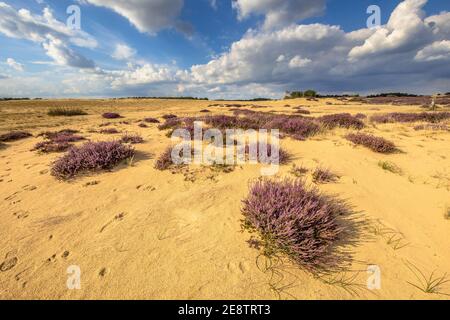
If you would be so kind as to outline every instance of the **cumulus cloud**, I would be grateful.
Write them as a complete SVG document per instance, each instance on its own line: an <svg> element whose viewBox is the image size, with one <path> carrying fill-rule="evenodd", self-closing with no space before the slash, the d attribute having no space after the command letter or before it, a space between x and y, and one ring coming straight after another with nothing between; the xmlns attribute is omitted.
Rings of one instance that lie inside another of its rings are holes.
<svg viewBox="0 0 450 320"><path fill-rule="evenodd" d="M53 58L57 64L81 68L91 68L95 65L92 61L70 48L70 44L81 47L90 48L95 48L97 44L96 40L88 34L80 30L75 30L67 27L67 25L55 19L50 9L45 7L41 15L33 14L28 10L24 9L15 10L12 6L0 1L0 32L8 37L27 40L41 44L49 57Z"/></svg>
<svg viewBox="0 0 450 320"><path fill-rule="evenodd" d="M444 40L442 41L438 41L431 44L422 49L416 54L415 59L419 61L427 61L446 60L450 59L450 40Z"/></svg>
<svg viewBox="0 0 450 320"><path fill-rule="evenodd" d="M132 48L125 44L117 44L114 51L112 55L113 58L117 60L128 60L133 57L136 53L136 51Z"/></svg>
<svg viewBox="0 0 450 320"><path fill-rule="evenodd" d="M154 34L160 30L174 26L183 31L187 30L186 24L177 20L177 19L180 14L184 4L184 0L81 0L80 2L90 4L107 8L112 10L118 14L124 17L141 32L144 33Z"/></svg>
<svg viewBox="0 0 450 320"><path fill-rule="evenodd" d="M7 57L6 64L17 71L21 71L20 72L24 71L24 65L16 61L12 58L8 58Z"/></svg>
<svg viewBox="0 0 450 320"><path fill-rule="evenodd" d="M321 14L325 9L325 0L243 0L237 0L233 2L233 7L237 10L239 19L241 20L246 18L252 14L263 15L265 16L264 28L268 29L291 24L303 19Z"/></svg>

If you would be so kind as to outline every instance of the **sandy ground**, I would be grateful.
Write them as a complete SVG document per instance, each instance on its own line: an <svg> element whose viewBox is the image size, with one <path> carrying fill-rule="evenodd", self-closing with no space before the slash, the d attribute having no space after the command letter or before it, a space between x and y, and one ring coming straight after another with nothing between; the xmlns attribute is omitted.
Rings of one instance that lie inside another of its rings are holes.
<svg viewBox="0 0 450 320"><path fill-rule="evenodd" d="M301 299L449 299L450 283L442 284L434 294L421 292L420 272L427 278L438 279L450 271L450 221L444 216L450 206L450 131L413 131L414 124L369 125L364 131L388 138L396 143L402 152L391 155L380 155L361 147L355 147L343 138L348 130L333 130L303 142L284 139L281 145L294 155L294 162L281 168L279 176L289 176L292 163L313 169L319 166L327 167L342 176L338 182L319 186L324 192L336 194L348 200L364 218L364 226L354 250L353 263L345 273L318 277L284 261L264 261L257 250L248 246L249 234L241 231L241 201L248 193L248 182L260 175L259 165L244 165L229 173L193 166L184 174L158 171L153 168L156 158L171 142L154 124L146 128L138 127L137 120L172 113L182 116L201 115L200 110L216 102L175 100L66 100L61 101L20 101L0 102L0 134L15 129L27 130L36 135L44 130L79 129L82 135L94 141L110 140L121 135L109 136L88 132L105 122L100 115L108 111L121 113L125 119L111 121L115 127L125 132L137 132L145 138L145 143L136 146L138 153L132 165L124 164L112 171L83 177L69 183L58 181L49 174L49 164L61 155L41 155L29 150L42 139L36 137L8 144L7 148L0 150L0 265L0 299ZM303 100L254 103L268 107L257 110L292 113L295 105L306 105L314 116L343 112L372 114L392 111L420 112L419 106L362 105L357 103L342 104L336 100L307 101ZM74 118L50 118L45 114L50 106L77 106L85 109L90 115ZM66 284L68 277L67 270L70 265L79 265L81 272L81 290L69 290ZM381 290L368 290L366 284L370 276L367 272L368 265L377 265L381 272ZM402 174L391 173L379 167L379 161L390 161L402 169ZM230 114L227 108L211 107L212 114ZM272 269L263 268L268 263L272 263ZM130 124L116 124L125 120Z"/></svg>

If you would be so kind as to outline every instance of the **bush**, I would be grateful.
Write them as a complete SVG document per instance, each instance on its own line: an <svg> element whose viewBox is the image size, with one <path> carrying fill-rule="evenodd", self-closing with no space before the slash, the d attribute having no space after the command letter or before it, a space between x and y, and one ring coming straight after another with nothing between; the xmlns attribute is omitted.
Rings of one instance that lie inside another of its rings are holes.
<svg viewBox="0 0 450 320"><path fill-rule="evenodd" d="M170 118L172 119L167 119L164 123L158 126L159 131L160 130L164 130L171 129L179 127L182 123L183 122L179 119L175 118Z"/></svg>
<svg viewBox="0 0 450 320"><path fill-rule="evenodd" d="M362 120L367 118L367 116L365 114L359 113L355 115L355 118Z"/></svg>
<svg viewBox="0 0 450 320"><path fill-rule="evenodd" d="M142 128L148 128L148 126L144 123L139 123L139 125L138 126Z"/></svg>
<svg viewBox="0 0 450 320"><path fill-rule="evenodd" d="M108 129L103 129L99 132L102 134L116 134L120 133L117 129L113 128L106 128Z"/></svg>
<svg viewBox="0 0 450 320"><path fill-rule="evenodd" d="M146 118L145 117L144 122L149 123L156 123L154 124L159 123L161 122L157 119L155 118Z"/></svg>
<svg viewBox="0 0 450 320"><path fill-rule="evenodd" d="M350 134L346 136L346 139L354 143L355 144L364 146L370 149L375 152L382 153L394 153L397 149L394 143L383 138L367 134L359 133L355 134Z"/></svg>
<svg viewBox="0 0 450 320"><path fill-rule="evenodd" d="M28 138L32 136L30 133L23 131L14 131L1 135L0 136L0 142L11 142L20 140Z"/></svg>
<svg viewBox="0 0 450 320"><path fill-rule="evenodd" d="M312 176L315 183L329 183L336 182L339 178L339 176L333 173L331 170L319 167L313 172Z"/></svg>
<svg viewBox="0 0 450 320"><path fill-rule="evenodd" d="M51 171L52 175L63 180L71 179L81 173L102 170L107 170L111 169L122 161L133 157L135 152L133 148L116 141L111 142L96 142L98 143L89 142L80 147L74 147L70 149L68 153L53 163Z"/></svg>
<svg viewBox="0 0 450 320"><path fill-rule="evenodd" d="M173 164L171 153L172 153L172 147L169 147L163 152L157 160L155 164L155 169L162 171L169 169Z"/></svg>
<svg viewBox="0 0 450 320"><path fill-rule="evenodd" d="M337 114L327 115L323 116L318 119L325 127L329 129L333 129L337 127L349 128L360 129L364 128L365 126L364 122L348 113L343 113L341 114Z"/></svg>
<svg viewBox="0 0 450 320"><path fill-rule="evenodd" d="M300 114L308 115L312 113L308 110L298 109L297 109L295 113Z"/></svg>
<svg viewBox="0 0 450 320"><path fill-rule="evenodd" d="M113 113L107 112L109 113L105 113L101 116L106 119L118 119L123 117L119 114L117 113Z"/></svg>
<svg viewBox="0 0 450 320"><path fill-rule="evenodd" d="M140 136L136 134L127 134L123 135L120 141L123 143L138 144L143 143L144 141L144 139Z"/></svg>
<svg viewBox="0 0 450 320"><path fill-rule="evenodd" d="M320 127L318 124L307 118L302 118L298 117L292 118L280 117L276 119L269 122L266 126L267 129L278 129L282 132L288 134L296 136L299 140L301 136L304 140L305 139L316 134L320 132Z"/></svg>
<svg viewBox="0 0 450 320"><path fill-rule="evenodd" d="M49 110L47 114L50 116L67 116L65 117L80 116L87 115L87 113L80 109L72 109L59 107L57 108L53 108Z"/></svg>
<svg viewBox="0 0 450 320"><path fill-rule="evenodd" d="M177 116L173 114L165 114L167 115L163 115L162 118L166 120L170 119L174 119L178 117Z"/></svg>
<svg viewBox="0 0 450 320"><path fill-rule="evenodd" d="M264 254L270 256L280 252L285 254L301 266L311 271L336 267L344 258L335 250L337 244L344 236L345 228L340 225L339 218L350 211L346 204L339 199L323 195L316 189L308 189L301 180L293 180L287 179L279 181L266 179L255 182L250 188L250 192L247 198L243 200L242 212L245 218L243 226L259 233L264 250Z"/></svg>
<svg viewBox="0 0 450 320"><path fill-rule="evenodd" d="M210 113L211 111L206 109L202 109L201 111L200 109L200 113Z"/></svg>
<svg viewBox="0 0 450 320"><path fill-rule="evenodd" d="M402 123L417 122L425 122L436 123L445 120L450 119L450 112L430 112L428 113L425 112L421 113L392 113L379 115L375 115L371 117L371 122L382 123L393 123L398 122Z"/></svg>
<svg viewBox="0 0 450 320"><path fill-rule="evenodd" d="M53 153L64 152L71 148L73 145L67 142L44 141L44 142L37 143L34 147L32 151L38 151L44 153Z"/></svg>
<svg viewBox="0 0 450 320"><path fill-rule="evenodd" d="M264 153L260 154L261 151L259 147L259 144L256 144L256 146L252 145L246 145L245 148L245 152L248 156L250 152L253 148L257 151L258 162L259 161L264 164L269 164L271 159L272 154L273 146L270 144L267 145L267 151L265 155ZM274 159L274 161L281 165L283 165L289 163L292 159L292 155L280 147L279 148L279 153L278 158Z"/></svg>

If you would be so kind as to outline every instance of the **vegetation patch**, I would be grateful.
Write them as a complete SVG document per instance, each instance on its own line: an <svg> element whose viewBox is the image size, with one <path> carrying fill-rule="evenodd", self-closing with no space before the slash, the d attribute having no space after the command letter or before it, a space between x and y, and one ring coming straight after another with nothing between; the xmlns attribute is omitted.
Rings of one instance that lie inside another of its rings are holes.
<svg viewBox="0 0 450 320"><path fill-rule="evenodd" d="M320 167L319 167L312 173L313 181L316 183L321 184L337 182L338 181L340 177L329 169Z"/></svg>
<svg viewBox="0 0 450 320"><path fill-rule="evenodd" d="M74 116L82 116L87 115L87 113L81 109L66 108L60 107L56 107L58 108L52 108L48 111L47 115L56 117L57 116L73 117Z"/></svg>
<svg viewBox="0 0 450 320"><path fill-rule="evenodd" d="M378 164L379 167L386 171L388 171L392 173L401 175L403 174L403 170L394 163L389 161L380 161Z"/></svg>
<svg viewBox="0 0 450 320"><path fill-rule="evenodd" d="M32 137L32 134L29 133L24 131L14 131L0 135L0 142L11 142L20 140Z"/></svg>
<svg viewBox="0 0 450 320"><path fill-rule="evenodd" d="M119 114L117 113L113 113L109 112L108 113L104 113L102 116L103 118L108 119L118 119L123 117Z"/></svg>
<svg viewBox="0 0 450 320"><path fill-rule="evenodd" d="M66 180L74 178L81 173L92 172L103 170L109 170L113 168L121 162L134 156L135 152L133 148L116 141L110 142L89 142L80 147L73 147L62 157L54 162L51 169L51 174L57 178L62 180Z"/></svg>
<svg viewBox="0 0 450 320"><path fill-rule="evenodd" d="M375 152L382 153L386 154L396 152L397 149L394 143L390 141L383 138L374 136L369 134L359 133L353 133L346 136L346 139L352 142L357 145L361 145L366 147L370 149Z"/></svg>
<svg viewBox="0 0 450 320"><path fill-rule="evenodd" d="M347 205L339 199L322 194L315 188L307 188L301 179L292 180L288 179L280 180L263 179L251 184L249 195L243 201L242 212L245 218L243 222L243 228L259 234L258 240L252 240L258 243L258 247L263 248L263 254L270 257L282 253L307 270L316 271L323 269L328 270L338 266L345 259L337 249L337 242L343 239L347 228L338 220L351 211Z"/></svg>
<svg viewBox="0 0 450 320"><path fill-rule="evenodd" d="M445 120L450 119L450 112L424 112L420 113L392 113L379 115L375 115L370 118L371 121L377 123L393 123L398 122L402 123L417 122L422 122L437 123Z"/></svg>
<svg viewBox="0 0 450 320"><path fill-rule="evenodd" d="M126 134L122 136L120 141L123 143L135 144L139 144L144 142L144 139L140 136L136 134Z"/></svg>
<svg viewBox="0 0 450 320"><path fill-rule="evenodd" d="M348 128L348 129L352 128L357 129L363 129L365 126L364 122L348 113L337 114L327 115L323 116L318 119L325 127L329 129L333 129L337 127Z"/></svg>

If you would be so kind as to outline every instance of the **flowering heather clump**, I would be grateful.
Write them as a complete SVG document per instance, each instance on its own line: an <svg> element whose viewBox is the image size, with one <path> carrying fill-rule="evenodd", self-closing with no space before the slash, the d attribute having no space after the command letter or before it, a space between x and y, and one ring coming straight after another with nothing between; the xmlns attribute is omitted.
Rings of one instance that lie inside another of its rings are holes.
<svg viewBox="0 0 450 320"><path fill-rule="evenodd" d="M343 215L351 211L343 201L321 194L316 188L308 189L300 179L294 180L286 179L281 181L265 179L257 181L250 188L250 193L243 203L242 212L245 218L243 226L259 233L264 250L264 254L270 256L280 252L285 254L296 263L308 270L315 271L337 267L345 259L337 250L337 242L343 239L346 229L341 224L339 220Z"/></svg>
<svg viewBox="0 0 450 320"><path fill-rule="evenodd" d="M414 127L414 130L418 131L423 130L434 130L438 131L439 130L446 131L450 131L450 127L444 124L429 124L427 125L419 125Z"/></svg>
<svg viewBox="0 0 450 320"><path fill-rule="evenodd" d="M329 183L336 182L339 178L339 176L335 174L328 169L318 167L313 173L312 175L314 183Z"/></svg>
<svg viewBox="0 0 450 320"><path fill-rule="evenodd" d="M267 152L263 152L260 148L258 143L255 147L255 145L246 145L245 148L245 152L248 156L250 152L250 151L254 149L257 151L258 162L259 161L264 164L268 164L270 163L272 154L273 146L270 144L267 145ZM292 155L280 147L279 149L279 153L278 158L272 160L280 164L285 164L291 161L292 157Z"/></svg>
<svg viewBox="0 0 450 320"><path fill-rule="evenodd" d="M367 118L367 116L365 114L359 113L355 115L355 118L362 120Z"/></svg>
<svg viewBox="0 0 450 320"><path fill-rule="evenodd" d="M102 134L116 134L120 133L117 129L113 128L106 128L108 129L103 129L99 132Z"/></svg>
<svg viewBox="0 0 450 320"><path fill-rule="evenodd" d="M39 151L44 153L63 152L67 150L73 146L73 142L84 140L85 138L81 136L74 135L75 130L68 129L66 130L62 130L58 132L45 132L40 135L48 140L36 144L33 150Z"/></svg>
<svg viewBox="0 0 450 320"><path fill-rule="evenodd" d="M238 119L239 118L235 116L217 115L213 115L215 116L210 116L205 118L205 123L209 125L214 128L223 129L230 129L237 128Z"/></svg>
<svg viewBox="0 0 450 320"><path fill-rule="evenodd" d="M167 115L163 115L162 118L166 120L170 119L174 119L178 117L177 116L173 114L165 114Z"/></svg>
<svg viewBox="0 0 450 320"><path fill-rule="evenodd" d="M346 136L346 139L358 145L362 145L370 149L375 152L382 153L394 153L397 149L394 143L383 138L367 134L359 133L354 134L350 134Z"/></svg>
<svg viewBox="0 0 450 320"><path fill-rule="evenodd" d="M154 124L159 123L161 122L157 119L155 118L146 118L145 117L144 122L149 123L156 123Z"/></svg>
<svg viewBox="0 0 450 320"><path fill-rule="evenodd" d="M159 131L160 130L164 130L171 129L178 127L182 124L182 121L180 119L176 118L170 118L172 119L167 119L164 123L158 126Z"/></svg>
<svg viewBox="0 0 450 320"><path fill-rule="evenodd" d="M51 172L53 176L63 180L70 179L81 173L100 170L106 170L111 169L122 161L130 158L134 156L134 149L114 140L113 142L99 142L97 143L89 142L80 147L74 147L70 149L68 153L53 163Z"/></svg>
<svg viewBox="0 0 450 320"><path fill-rule="evenodd" d="M115 119L122 118L122 116L120 114L116 113L105 113L101 116L106 119Z"/></svg>
<svg viewBox="0 0 450 320"><path fill-rule="evenodd" d="M316 134L320 131L320 126L314 122L310 119L297 117L293 118L279 117L279 118L268 123L266 126L267 129L278 129L282 132L288 134L293 135L299 138L303 137L305 139Z"/></svg>
<svg viewBox="0 0 450 320"><path fill-rule="evenodd" d="M436 123L445 120L450 119L450 112L428 112L416 113L401 113L395 112L397 113L392 113L372 116L371 119L372 122L383 123L393 123L398 122L402 123L415 122L425 122Z"/></svg>
<svg viewBox="0 0 450 320"><path fill-rule="evenodd" d="M338 114L326 115L319 118L318 119L326 128L331 129L338 127L348 128L361 129L365 127L364 122L348 113L341 113L343 114Z"/></svg>
<svg viewBox="0 0 450 320"><path fill-rule="evenodd" d="M30 133L22 131L13 131L5 134L1 135L0 136L0 142L9 142L21 140L32 136Z"/></svg>
<svg viewBox="0 0 450 320"><path fill-rule="evenodd" d="M145 142L144 141L144 140L141 136L134 134L127 134L123 135L120 141L123 143L138 144Z"/></svg>
<svg viewBox="0 0 450 320"><path fill-rule="evenodd" d="M172 153L172 147L169 147L164 151L157 160L155 164L155 169L162 171L169 169L173 164L171 153Z"/></svg>

